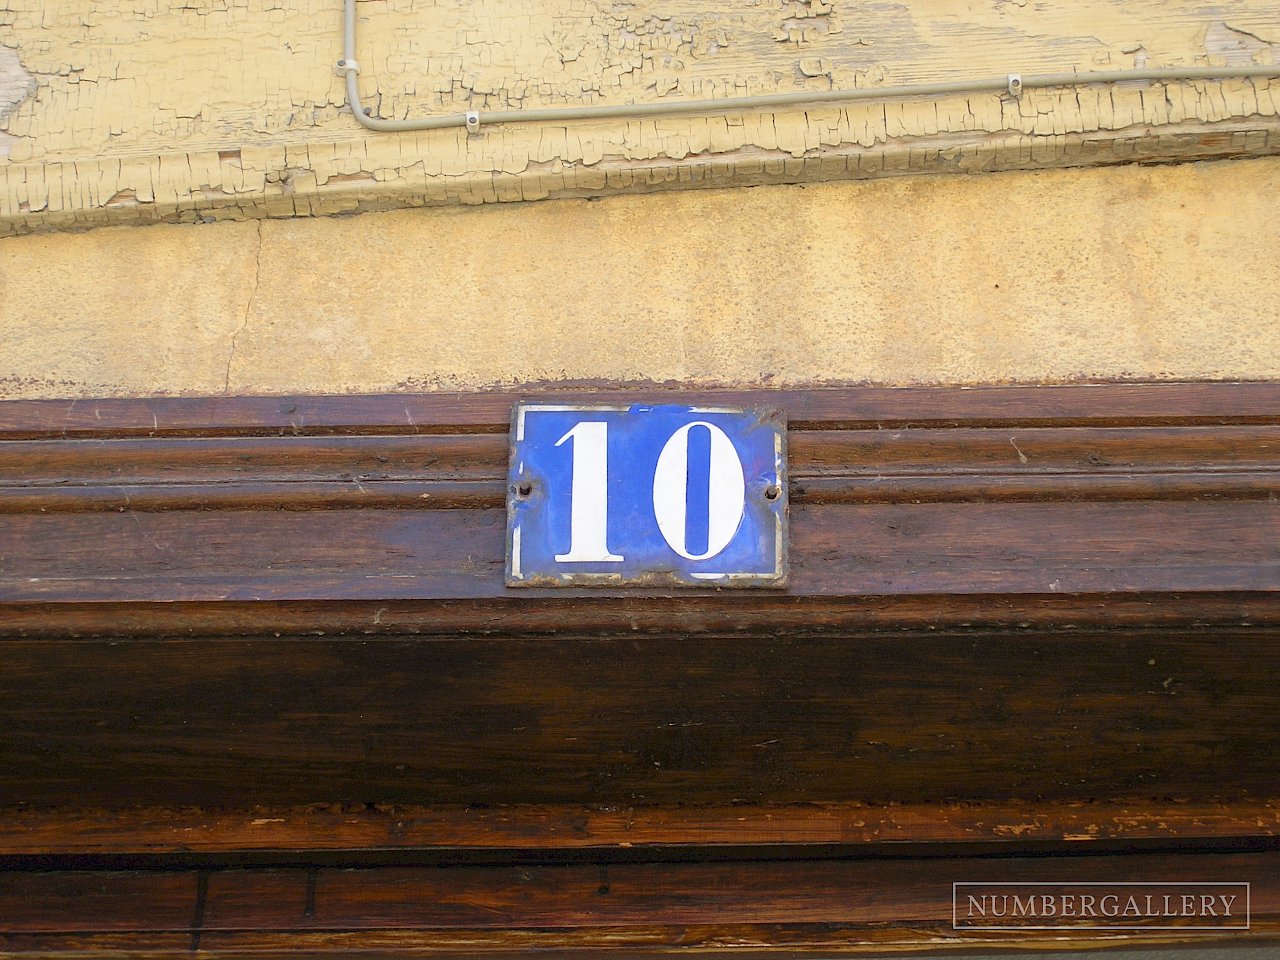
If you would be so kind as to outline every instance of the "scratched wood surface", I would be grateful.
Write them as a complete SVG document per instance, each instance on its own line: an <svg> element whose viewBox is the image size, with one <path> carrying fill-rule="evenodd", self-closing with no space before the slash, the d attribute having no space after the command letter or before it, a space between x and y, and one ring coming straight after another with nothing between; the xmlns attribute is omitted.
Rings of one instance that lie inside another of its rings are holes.
<svg viewBox="0 0 1280 960"><path fill-rule="evenodd" d="M687 948L785 949L799 955L955 945L947 900L955 871L1044 880L1087 866L1088 877L1253 878L1258 897L1255 936L1277 937L1275 861L1280 737L1273 671L1280 651L1275 503L1280 482L1280 386L1243 384L768 393L792 421L794 581L787 590L734 594L546 590L507 598L501 580L506 425L513 395L0 403L0 952L218 952L518 954L556 948L653 954ZM678 396L758 405L761 393Z"/></svg>
<svg viewBox="0 0 1280 960"><path fill-rule="evenodd" d="M211 857L234 849L242 857L268 860L285 849L295 856L315 856L350 850L367 859L413 851L420 858L435 850L442 856L543 858L583 854L642 855L654 850L668 857L700 850L770 851L776 857L795 851L903 852L911 844L971 853L1068 847L1102 850L1120 843L1136 848L1171 840L1227 844L1280 834L1280 800L1204 801L1146 799L1126 801L1029 802L1016 800L959 803L874 805L847 801L794 804L705 804L680 806L529 804L486 806L349 803L251 809L141 806L114 809L78 807L73 815L57 808L11 807L0 811L0 858L46 858L131 857L138 861L180 855Z"/></svg>
<svg viewBox="0 0 1280 960"><path fill-rule="evenodd" d="M333 956L360 947L390 954L425 953L522 955L550 947L638 954L706 950L740 957L768 947L808 956L882 949L1004 945L1050 940L1046 934L953 930L952 882L1129 881L1136 866L1147 883L1181 879L1192 868L1201 881L1251 879L1250 932L1070 930L1053 933L1059 944L1156 943L1192 938L1201 943L1273 943L1280 931L1280 858L1273 852L1055 858L865 860L841 859L782 862L734 862L412 867L230 869L171 871L0 871L0 949L8 954L77 949L91 954L128 944L143 953L200 949L215 956L248 950L326 951Z"/></svg>

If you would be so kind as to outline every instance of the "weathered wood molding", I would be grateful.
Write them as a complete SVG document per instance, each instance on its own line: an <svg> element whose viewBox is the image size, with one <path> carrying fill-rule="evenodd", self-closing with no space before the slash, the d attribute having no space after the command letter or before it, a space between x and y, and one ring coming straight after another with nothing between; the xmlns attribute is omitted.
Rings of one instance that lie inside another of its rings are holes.
<svg viewBox="0 0 1280 960"><path fill-rule="evenodd" d="M0 951L5 955L41 954L161 956L240 956L284 952L294 956L367 956L534 957L554 953L648 957L713 953L735 959L777 955L806 957L969 948L979 954L1008 947L1125 945L1274 943L1280 931L1280 856L1257 852L1072 858L1027 857L991 860L957 858L663 863L454 865L344 869L335 867L145 871L74 871L0 874ZM1252 878L1250 930L966 930L953 927L952 882L1131 882L1137 859L1145 882L1184 880L1192 868L1197 878Z"/></svg>
<svg viewBox="0 0 1280 960"><path fill-rule="evenodd" d="M765 624L802 604L801 618L823 611L847 626L850 603L924 604L945 596L957 605L951 622L968 622L975 613L966 598L997 598L1023 616L1091 620L1079 606L1113 594L1119 610L1135 600L1189 617L1236 624L1269 614L1279 579L1277 491L1280 487L1280 389L1270 384L1151 386L679 393L725 403L778 403L790 419L793 521L791 588L730 602L718 594L639 592L617 599L653 610L731 612L732 622ZM400 631L414 603L423 629L465 629L466 603L518 604L529 628L548 613L558 629L597 629L598 589L522 591L517 600L503 584L506 422L515 393L373 398L15 402L0 407L0 504L8 547L0 587L10 632L31 629L44 614L22 613L23 606L49 604L67 613L66 628L98 604L105 611L140 605L117 629L144 629L147 615L162 624L172 603L205 605L188 619L193 628L221 604L229 617L252 603L348 603L348 628L377 630L385 613Z"/></svg>
<svg viewBox="0 0 1280 960"><path fill-rule="evenodd" d="M806 956L1020 946L1275 942L1280 936L1275 659L1280 648L1276 490L1280 487L1280 384L1161 384L1097 386L729 391L538 389L465 395L0 402L0 955L365 955L534 956L549 950L642 957L714 950L727 956ZM520 396L585 400L656 397L783 408L791 425L793 578L786 591L519 591L502 587L503 488L511 404ZM952 928L952 882L1134 880L1252 882L1252 931L965 931Z"/></svg>
<svg viewBox="0 0 1280 960"><path fill-rule="evenodd" d="M237 855L267 863L286 850L305 857L360 850L365 858L469 856L479 862L516 856L538 859L673 857L705 848L740 856L782 856L837 851L867 856L949 851L977 855L1021 850L1076 849L1100 853L1119 848L1156 849L1175 843L1226 846L1280 836L1280 799L1225 802L1147 800L1040 803L1004 800L963 803L871 805L853 802L808 802L796 804L704 804L676 806L519 804L488 806L339 803L248 809L213 809L148 806L70 809L15 807L0 810L0 859L130 858L162 864L164 857Z"/></svg>
<svg viewBox="0 0 1280 960"><path fill-rule="evenodd" d="M1274 696L1267 671L1279 627L1280 386L1260 383L784 392L576 391L368 397L8 402L0 414L0 520L5 536L0 606L13 763L0 803L296 805L337 798L400 803L985 802L1016 796L1076 802L1157 795L1218 800L1272 794L1278 730L1255 705ZM791 581L784 591L510 590L503 585L507 432L512 401L523 394L582 401L656 396L784 409L791 423ZM228 778L215 748L235 729L252 732L253 772ZM359 759L340 743L307 761L290 755L296 738L335 734L369 743ZM561 678L546 696L524 682L531 675ZM934 736L920 727L919 710L942 717ZM699 703L697 727L668 726ZM120 685L125 702L84 694ZM99 741L134 711L121 740ZM50 671L63 678L53 691L39 680ZM982 707L963 705L980 688Z"/></svg>

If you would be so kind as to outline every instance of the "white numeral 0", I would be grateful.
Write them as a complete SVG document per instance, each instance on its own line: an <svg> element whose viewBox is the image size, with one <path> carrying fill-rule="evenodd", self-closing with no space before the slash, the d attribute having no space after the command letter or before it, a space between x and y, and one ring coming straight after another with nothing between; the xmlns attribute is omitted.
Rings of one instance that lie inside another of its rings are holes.
<svg viewBox="0 0 1280 960"><path fill-rule="evenodd" d="M707 422L698 421L683 426L668 439L658 459L653 482L653 505L661 533L668 544L681 556L691 560L709 559L725 549L736 533L745 507L745 482L741 461L730 439L719 427ZM710 447L707 550L699 555L688 552L686 541L686 526L689 432L695 426L706 427L710 434Z"/></svg>
<svg viewBox="0 0 1280 960"><path fill-rule="evenodd" d="M745 509L745 481L741 461L731 440L718 426L704 421L696 421L680 428L667 440L659 456L653 479L652 500L660 531L670 547L681 556L694 561L709 559L724 551L736 533ZM619 562L625 558L609 551L607 544L607 422L582 420L555 442L557 447L573 439L569 552L554 556L558 562ZM689 431L696 426L706 427L710 435L709 506L707 550L701 554L690 554L686 540Z"/></svg>

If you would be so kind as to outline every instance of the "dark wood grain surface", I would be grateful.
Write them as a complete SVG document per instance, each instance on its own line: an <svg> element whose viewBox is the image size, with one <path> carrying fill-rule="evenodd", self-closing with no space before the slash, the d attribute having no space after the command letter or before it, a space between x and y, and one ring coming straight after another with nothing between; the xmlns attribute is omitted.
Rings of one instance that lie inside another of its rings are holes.
<svg viewBox="0 0 1280 960"><path fill-rule="evenodd" d="M1263 842L1280 835L1280 800L1195 801L1146 798L1127 801L1028 802L1023 800L873 805L849 801L759 804L448 805L348 803L230 808L136 806L127 808L54 808L12 807L0 810L0 858L213 857L231 850L247 858L345 856L394 858L402 853L542 857L591 853L620 857L657 850L669 856L737 850L769 851L778 856L842 848L850 855L864 851L954 850L1105 849L1120 844L1141 847L1168 842L1214 844Z"/></svg>
<svg viewBox="0 0 1280 960"><path fill-rule="evenodd" d="M642 396L783 408L790 420L792 577L785 591L507 590L502 583L507 422L517 395L590 401L641 394L547 389L467 395L0 402L0 952L173 955L525 955L540 952L786 951L808 955L957 946L948 918L952 880L1085 877L1252 880L1258 893L1255 936L1280 937L1275 839L1280 830L1280 693L1280 384L1140 384L1130 385L691 393L652 387ZM1070 934L1073 943L1174 941L1188 934ZM1039 942L969 934L980 945Z"/></svg>
<svg viewBox="0 0 1280 960"><path fill-rule="evenodd" d="M1251 883L1250 931L1181 933L1203 942L1273 942L1280 930L1280 857L1273 853L1066 858L916 859L546 865L539 864L345 869L323 868L221 869L202 871L0 872L0 947L12 953L101 946L107 935L149 935L132 943L181 949L221 950L380 947L392 951L522 954L540 947L612 949L619 952L716 950L731 955L754 948L791 947L802 954L988 944L1014 945L1051 939L1080 945L1177 939L1178 931L1071 930L1052 933L954 930L952 898L953 882L1137 882L1180 880L1193 870L1198 882ZM355 940L353 933L384 934L382 938Z"/></svg>
<svg viewBox="0 0 1280 960"><path fill-rule="evenodd" d="M1103 425L1179 423L1275 423L1280 386L1273 382L1219 383L1157 383L895 388L869 387L793 390L698 390L667 384L631 384L605 388L555 383L488 392L333 396L145 398L0 401L0 434L10 438L83 436L242 435L506 432L513 403L520 398L588 403L665 397L677 402L779 407L796 427L835 425L842 428L947 425L1067 425L1083 423Z"/></svg>
<svg viewBox="0 0 1280 960"><path fill-rule="evenodd" d="M916 634L818 637L531 638L376 640L315 638L176 641L7 641L0 648L0 806L308 804L312 802L654 804L832 801L1067 800L1149 796L1223 800L1274 796L1280 741L1274 678L1280 638L1241 630L1182 634L1057 636Z"/></svg>
<svg viewBox="0 0 1280 960"><path fill-rule="evenodd" d="M349 605L348 629L372 624L361 604L427 604L415 618L401 605L397 622L429 628L444 614L440 604L512 599L502 581L506 423L513 394L444 397L28 402L0 405L0 611L0 631L141 632L164 633L175 603L188 603L182 623L228 633L242 627L234 603ZM1173 385L1089 387L813 391L808 393L677 394L680 398L781 405L792 419L792 580L782 600L804 601L813 620L839 621L851 601L946 598L927 613L937 622L970 620L975 597L1039 616L1085 596L1153 599L1150 610L1171 605L1194 621L1235 622L1269 615L1280 568L1276 495L1280 487L1280 393L1273 384ZM592 629L599 589L525 591L514 614ZM781 597L757 593L733 602L734 617L766 630ZM614 603L650 599L677 605L698 594L651 591L612 598ZM720 601L706 592L679 617L714 610Z"/></svg>

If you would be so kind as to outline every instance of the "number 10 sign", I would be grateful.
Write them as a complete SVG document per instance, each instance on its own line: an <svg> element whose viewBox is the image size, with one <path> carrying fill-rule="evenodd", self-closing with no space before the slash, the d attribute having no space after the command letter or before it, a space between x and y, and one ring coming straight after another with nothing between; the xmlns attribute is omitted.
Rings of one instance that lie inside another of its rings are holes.
<svg viewBox="0 0 1280 960"><path fill-rule="evenodd" d="M669 405L585 406L521 403L515 407L508 485L507 582L510 586L602 585L782 586L786 575L787 495L784 422L777 412Z"/></svg>

